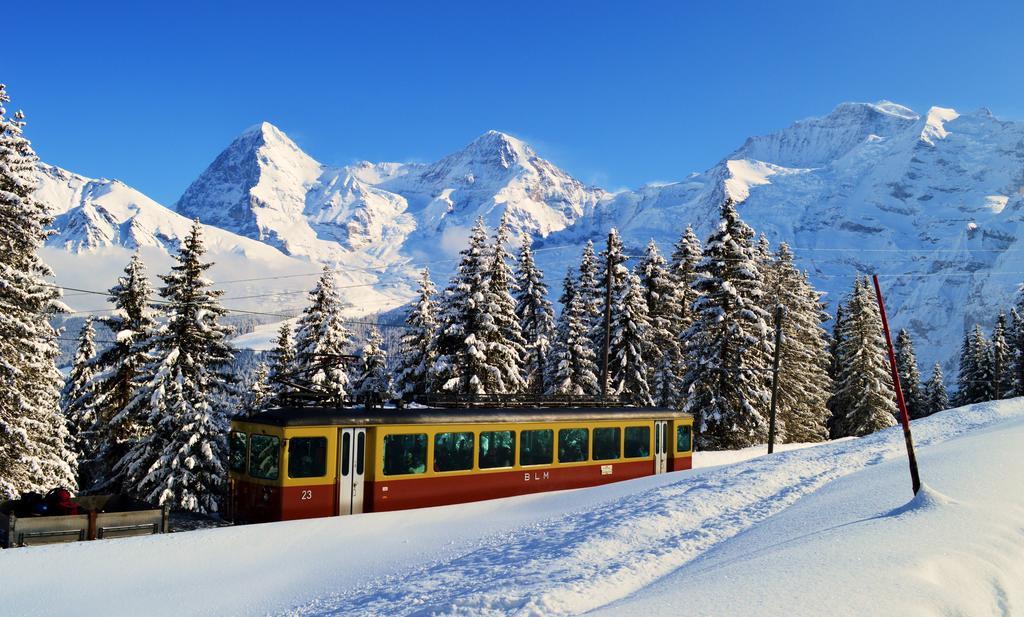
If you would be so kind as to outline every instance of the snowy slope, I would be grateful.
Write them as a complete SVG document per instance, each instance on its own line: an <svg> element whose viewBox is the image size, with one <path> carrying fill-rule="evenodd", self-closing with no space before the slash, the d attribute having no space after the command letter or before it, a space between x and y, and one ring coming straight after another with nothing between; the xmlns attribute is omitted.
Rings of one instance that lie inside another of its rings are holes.
<svg viewBox="0 0 1024 617"><path fill-rule="evenodd" d="M1024 469L1018 446L1024 435L1024 400L1016 399L947 411L913 423L923 475L933 492L949 496L911 502L900 430L890 429L868 437L786 452L722 467L669 474L595 488L412 511L229 528L152 537L0 552L0 575L8 586L5 609L20 615L77 614L226 615L275 614L317 615L490 614L560 615L607 607L609 614L697 614L819 614L825 606L830 614L990 614L1001 605L1004 615L1024 610L1024 577L1020 576L1024 543L1019 520L1024 498L1016 483Z"/></svg>
<svg viewBox="0 0 1024 617"><path fill-rule="evenodd" d="M751 138L710 169L674 183L652 185L612 194L579 182L514 137L492 130L434 164L369 163L334 168L317 162L277 128L266 122L247 130L231 143L181 196L175 210L230 233L230 242L240 246L237 236L260 242L288 255L340 269L340 284L368 285L350 296L355 312L366 313L397 306L410 299L417 268L429 265L439 286L446 282L474 218L482 215L492 227L507 210L514 230L535 235L538 261L554 287L588 238L601 242L610 227L617 227L634 255L653 237L666 253L688 222L705 238L716 222L718 204L727 196L742 201L740 214L775 243L784 239L795 248L797 260L833 304L846 294L855 273L881 273L894 327L910 329L923 366L943 360L947 375L955 375L952 360L965 327L978 321L989 325L998 309L1009 304L1021 279L1024 229L1024 124L999 120L985 110L966 113L936 106L921 114L894 103L843 103L823 117L806 119L769 134ZM165 244L167 223L132 218L110 197L91 197L108 189L133 203L152 202L118 182L64 179L62 170L44 167L39 195L57 214L61 236L50 241L75 252L109 243ZM111 206L70 208L87 197ZM88 255L71 266L88 270Z"/></svg>

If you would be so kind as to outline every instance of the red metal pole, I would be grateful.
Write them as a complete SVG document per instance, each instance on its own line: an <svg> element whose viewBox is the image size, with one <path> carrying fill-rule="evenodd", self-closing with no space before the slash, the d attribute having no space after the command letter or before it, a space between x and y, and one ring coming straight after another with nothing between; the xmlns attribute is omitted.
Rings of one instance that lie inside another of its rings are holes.
<svg viewBox="0 0 1024 617"><path fill-rule="evenodd" d="M880 289L877 275L872 275L884 333L897 403L899 409L908 455L913 491L915 496L920 489L921 483L913 445L908 413L902 391L883 299Z"/></svg>

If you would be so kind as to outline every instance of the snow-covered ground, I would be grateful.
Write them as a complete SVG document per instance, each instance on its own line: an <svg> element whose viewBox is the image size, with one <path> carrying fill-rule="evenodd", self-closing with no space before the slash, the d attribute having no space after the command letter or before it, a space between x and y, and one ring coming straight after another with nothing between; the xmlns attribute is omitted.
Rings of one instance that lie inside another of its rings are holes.
<svg viewBox="0 0 1024 617"><path fill-rule="evenodd" d="M901 434L898 427L864 438L781 452L738 462L706 459L697 463L718 466L587 489L431 509L210 530L162 536L0 552L0 579L4 584L3 612L13 615L96 614L199 615L504 614L537 615L576 614L596 609L603 614L900 614L1018 614L1024 608L1024 493L1019 487L1024 468L1024 398L947 411L913 423L926 491L912 502Z"/></svg>

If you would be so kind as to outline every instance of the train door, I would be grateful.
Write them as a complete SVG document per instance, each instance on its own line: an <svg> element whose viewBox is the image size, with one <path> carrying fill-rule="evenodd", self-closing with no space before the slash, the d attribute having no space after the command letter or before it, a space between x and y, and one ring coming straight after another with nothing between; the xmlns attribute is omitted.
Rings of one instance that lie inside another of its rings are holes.
<svg viewBox="0 0 1024 617"><path fill-rule="evenodd" d="M667 470L667 459L668 457L666 443L667 421L655 421L655 442L654 446L655 472L657 474L665 473Z"/></svg>
<svg viewBox="0 0 1024 617"><path fill-rule="evenodd" d="M344 428L339 431L339 504L338 515L358 514L363 512L364 481L366 450L366 430L362 428Z"/></svg>

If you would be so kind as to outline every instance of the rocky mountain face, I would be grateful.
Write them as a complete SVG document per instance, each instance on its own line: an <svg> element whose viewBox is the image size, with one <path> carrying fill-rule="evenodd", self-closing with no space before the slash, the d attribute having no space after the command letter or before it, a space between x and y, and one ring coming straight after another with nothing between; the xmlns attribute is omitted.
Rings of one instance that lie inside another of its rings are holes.
<svg viewBox="0 0 1024 617"><path fill-rule="evenodd" d="M408 300L415 270L428 264L442 286L476 216L483 216L492 227L507 210L516 233L531 233L540 249L537 256L554 288L587 239L602 240L610 227L617 227L634 254L652 237L667 251L688 222L704 237L716 223L718 204L727 196L741 202L741 215L775 244L786 240L832 305L847 292L856 273L880 273L896 327L909 327L924 362L951 358L966 324L990 322L999 308L1011 303L1020 276L1024 166L1024 124L1000 121L985 110L963 114L936 106L923 115L891 102L842 104L826 116L801 121L779 131L751 139L710 169L672 184L653 185L614 194L583 184L536 154L527 144L501 132L488 131L461 150L432 164L366 163L334 168L315 161L279 130L266 122L242 133L188 188L171 211L117 181L90 180L53 167L40 166L40 195L58 216L51 244L86 255L105 245L173 247L189 218L198 217L222 243L240 250L262 250L339 269L341 279L364 287L349 295L354 305L380 311Z"/></svg>

